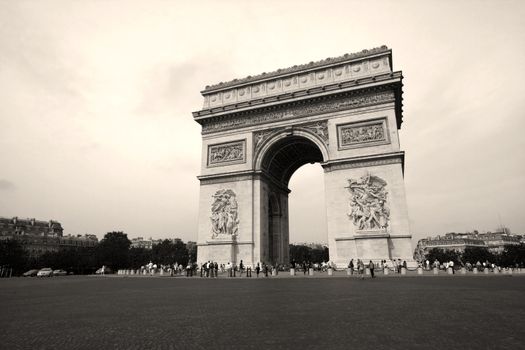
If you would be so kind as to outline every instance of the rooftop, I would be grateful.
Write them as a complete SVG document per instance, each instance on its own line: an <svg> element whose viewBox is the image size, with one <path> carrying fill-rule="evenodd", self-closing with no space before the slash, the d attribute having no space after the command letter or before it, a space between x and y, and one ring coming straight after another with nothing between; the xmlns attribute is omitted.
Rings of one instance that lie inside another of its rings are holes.
<svg viewBox="0 0 525 350"><path fill-rule="evenodd" d="M359 52L344 55L336 57L331 57L318 61L300 65L294 65L294 66L270 72L264 72L260 74L243 78L206 86L203 93L206 93L225 88L246 83L248 83L263 79L274 77L287 74L294 73L304 70L323 67L342 62L368 57L376 54L389 52L391 51L386 45L370 49L366 49Z"/></svg>

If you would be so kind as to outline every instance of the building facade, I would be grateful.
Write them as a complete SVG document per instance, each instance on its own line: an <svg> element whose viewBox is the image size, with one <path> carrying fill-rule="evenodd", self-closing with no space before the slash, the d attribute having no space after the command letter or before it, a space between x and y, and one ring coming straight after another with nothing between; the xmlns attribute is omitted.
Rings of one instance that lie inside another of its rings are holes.
<svg viewBox="0 0 525 350"><path fill-rule="evenodd" d="M31 256L38 256L48 252L56 252L62 249L77 247L92 247L98 245L98 238L94 235L89 234L81 235L63 235L63 227L59 222L52 220L47 221L37 220L33 218L23 219L16 217L11 218L0 218L0 240L17 240Z"/></svg>
<svg viewBox="0 0 525 350"><path fill-rule="evenodd" d="M523 237L519 235L515 235L505 232L493 232L481 233L476 232L472 233L448 233L443 236L430 237L419 240L414 253L414 259L420 261L425 259L425 257L429 250L437 248L449 251L453 250L459 253L463 252L468 248L486 248L489 252L497 254L502 252L507 245L519 245L523 241Z"/></svg>

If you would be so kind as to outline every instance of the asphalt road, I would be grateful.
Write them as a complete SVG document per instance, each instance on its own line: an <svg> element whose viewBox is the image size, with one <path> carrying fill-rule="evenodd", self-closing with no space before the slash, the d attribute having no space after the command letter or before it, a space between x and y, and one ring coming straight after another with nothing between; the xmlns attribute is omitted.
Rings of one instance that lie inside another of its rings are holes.
<svg viewBox="0 0 525 350"><path fill-rule="evenodd" d="M43 279L31 278L0 279L0 349L429 349L525 349L525 276L457 276L430 276L365 279L339 277L323 278L309 278L209 279L177 277L116 277L73 276Z"/></svg>

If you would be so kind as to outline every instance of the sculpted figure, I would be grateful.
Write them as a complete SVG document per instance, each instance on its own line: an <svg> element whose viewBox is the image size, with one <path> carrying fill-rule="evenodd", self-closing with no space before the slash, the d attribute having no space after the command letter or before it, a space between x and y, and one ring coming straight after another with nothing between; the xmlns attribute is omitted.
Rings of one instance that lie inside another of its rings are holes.
<svg viewBox="0 0 525 350"><path fill-rule="evenodd" d="M211 210L212 212L211 218L212 226L212 238L216 238L220 235L227 235L234 236L237 234L239 221L238 218L238 208L235 193L229 189L218 190L213 196L214 200Z"/></svg>
<svg viewBox="0 0 525 350"><path fill-rule="evenodd" d="M380 230L385 229L388 225L389 216L390 212L386 204L387 200L387 193L385 189L386 182L379 177L368 174L357 180L349 179L349 186L347 187L351 195L350 204L351 210L349 216L355 226L360 230Z"/></svg>

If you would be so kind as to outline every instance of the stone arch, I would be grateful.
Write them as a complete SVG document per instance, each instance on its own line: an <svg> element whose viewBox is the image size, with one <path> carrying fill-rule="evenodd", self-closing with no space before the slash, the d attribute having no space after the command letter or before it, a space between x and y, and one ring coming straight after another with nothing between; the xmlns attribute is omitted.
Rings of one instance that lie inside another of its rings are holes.
<svg viewBox="0 0 525 350"><path fill-rule="evenodd" d="M277 131L263 142L257 149L254 155L253 167L255 171L265 173L285 187L287 187L289 181L294 172L303 165L309 163L323 163L329 160L329 154L328 149L324 141L317 135L309 130L297 127Z"/></svg>

